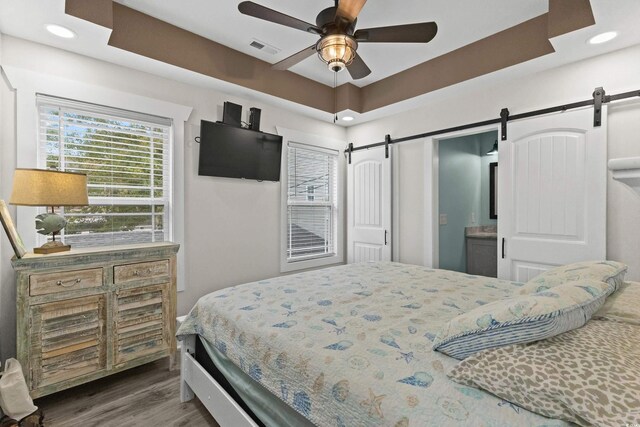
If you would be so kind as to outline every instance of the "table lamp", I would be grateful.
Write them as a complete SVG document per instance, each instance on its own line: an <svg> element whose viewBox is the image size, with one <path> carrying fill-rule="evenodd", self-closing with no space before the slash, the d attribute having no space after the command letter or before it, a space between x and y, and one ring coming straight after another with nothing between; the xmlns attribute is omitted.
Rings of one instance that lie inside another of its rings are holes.
<svg viewBox="0 0 640 427"><path fill-rule="evenodd" d="M71 206L88 206L87 178L86 174L37 169L16 169L14 174L13 189L10 201L11 205L26 206L50 207L52 212L36 215L36 229L39 234L52 235L52 240L33 250L35 254L47 254L68 251L71 247L56 239L57 236L67 223L63 216L55 213L54 207Z"/></svg>

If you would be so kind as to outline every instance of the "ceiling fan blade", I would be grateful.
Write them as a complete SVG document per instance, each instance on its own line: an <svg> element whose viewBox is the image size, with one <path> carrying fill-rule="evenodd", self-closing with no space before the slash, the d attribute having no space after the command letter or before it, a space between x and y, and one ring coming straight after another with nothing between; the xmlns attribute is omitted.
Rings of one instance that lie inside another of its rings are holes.
<svg viewBox="0 0 640 427"><path fill-rule="evenodd" d="M431 41L437 33L438 28L436 22L428 22L426 23L410 24L404 25L384 27L356 30L354 36L359 43L364 43L368 42L377 43L427 43Z"/></svg>
<svg viewBox="0 0 640 427"><path fill-rule="evenodd" d="M369 68L359 55L356 54L354 59L351 64L347 66L347 70L353 79L356 80L363 78L371 74L371 70Z"/></svg>
<svg viewBox="0 0 640 427"><path fill-rule="evenodd" d="M365 4L367 0L340 0L338 3L337 16L344 18L351 22L355 21Z"/></svg>
<svg viewBox="0 0 640 427"><path fill-rule="evenodd" d="M323 31L314 25L290 16L250 1L243 1L238 6L239 11L243 14L285 26L314 34L321 34Z"/></svg>
<svg viewBox="0 0 640 427"><path fill-rule="evenodd" d="M311 56L316 53L315 44L293 55L277 63L272 66L273 69L283 71L288 69Z"/></svg>

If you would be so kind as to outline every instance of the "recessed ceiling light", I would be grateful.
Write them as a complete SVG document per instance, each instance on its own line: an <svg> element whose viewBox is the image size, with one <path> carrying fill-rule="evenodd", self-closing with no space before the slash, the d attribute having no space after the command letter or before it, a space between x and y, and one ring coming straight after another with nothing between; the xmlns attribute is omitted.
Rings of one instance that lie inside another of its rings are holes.
<svg viewBox="0 0 640 427"><path fill-rule="evenodd" d="M73 38L77 37L76 36L75 32L65 27L59 25L53 24L48 24L50 25L46 25L46 29L51 33L59 37L68 39Z"/></svg>
<svg viewBox="0 0 640 427"><path fill-rule="evenodd" d="M354 117L350 116L345 116L341 119L344 121L353 121L354 119Z"/></svg>
<svg viewBox="0 0 640 427"><path fill-rule="evenodd" d="M612 31L608 32L602 33L591 38L587 41L591 44L601 44L612 40L617 37L618 33L614 31Z"/></svg>

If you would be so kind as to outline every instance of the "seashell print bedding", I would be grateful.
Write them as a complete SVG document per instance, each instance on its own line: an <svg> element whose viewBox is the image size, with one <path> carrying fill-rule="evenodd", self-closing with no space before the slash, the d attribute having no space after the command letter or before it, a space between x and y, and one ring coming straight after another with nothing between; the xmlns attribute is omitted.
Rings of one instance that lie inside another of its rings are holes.
<svg viewBox="0 0 640 427"><path fill-rule="evenodd" d="M458 361L430 349L436 334L446 322L464 312L493 301L514 295L523 284L417 266L385 262L346 265L254 282L214 292L201 298L190 312L178 332L178 336L200 334L255 380L317 426L446 426L469 425L504 426L563 426L567 423L542 417L482 391L455 383L446 376Z"/></svg>

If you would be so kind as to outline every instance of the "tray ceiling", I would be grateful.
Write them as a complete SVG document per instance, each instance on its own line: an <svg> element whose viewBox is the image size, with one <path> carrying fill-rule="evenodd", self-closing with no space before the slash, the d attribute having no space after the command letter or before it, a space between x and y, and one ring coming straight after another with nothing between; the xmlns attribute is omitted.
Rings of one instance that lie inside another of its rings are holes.
<svg viewBox="0 0 640 427"><path fill-rule="evenodd" d="M361 44L358 50L371 69L373 74L364 79L352 81L346 72L339 74L339 85L349 82L362 87L528 20L548 12L548 2L539 0L428 0L404 0L400 2L369 0L358 18L358 28L376 27L428 21L435 21L440 29L436 38L428 44ZM318 41L317 36L242 15L237 10L237 1L184 0L180 1L134 0L118 0L119 3L247 54L271 63L277 62ZM261 4L312 23L321 9L332 6L333 1L301 0L256 0ZM290 71L327 85L333 85L333 75L319 59L314 56L293 67ZM274 55L262 52L250 46L253 38L281 49Z"/></svg>
<svg viewBox="0 0 640 427"><path fill-rule="evenodd" d="M322 120L332 121L336 93L339 112L348 112L356 120L337 124L351 126L411 109L447 96L454 96L479 85L496 84L640 43L640 28L637 24L640 8L639 0L616 0L616 8L611 7L611 0L457 0L447 5L445 0L404 0L405 9L395 11L388 1L370 0L361 16L361 28L433 20L440 24L440 33L433 42L425 46L397 45L361 46L382 49L382 54L376 55L361 51L375 73L355 87L346 73L342 73L340 87L335 92L330 88L331 74L314 56L298 66L309 70L304 75L270 70L269 63L276 62L310 41L299 41L313 36L243 16L236 9L238 1L218 2L218 9L201 0L164 1L128 0L0 0L0 33L40 43L153 74L249 99L256 99ZM310 21L322 6L308 0L265 0L263 4ZM266 55L247 46L253 38L282 48L287 42L300 43L275 55ZM61 39L47 32L45 26L52 23L67 26L78 35L73 39ZM586 42L591 36L613 30L620 34L613 42L594 46ZM8 54L19 68L32 59ZM244 29L235 33L220 30L222 25ZM148 7L167 8L167 17L160 11L144 10ZM178 3L181 11L169 16ZM424 49L419 58L411 52ZM80 14L68 12L70 4ZM214 29L222 34L215 42ZM192 19L194 25L180 19ZM73 62L59 66L73 67ZM386 71L376 65L379 60Z"/></svg>

